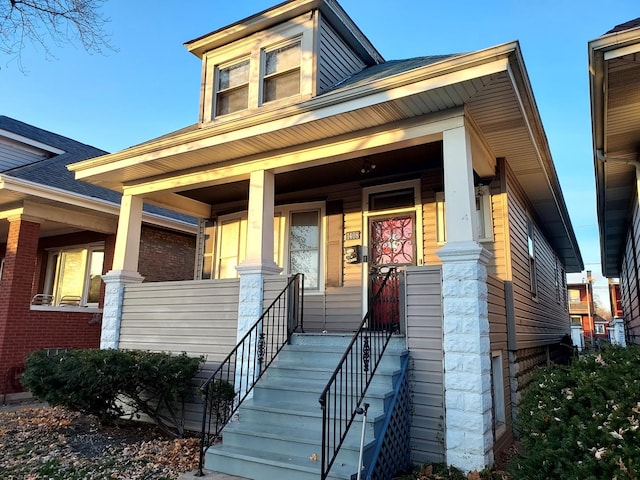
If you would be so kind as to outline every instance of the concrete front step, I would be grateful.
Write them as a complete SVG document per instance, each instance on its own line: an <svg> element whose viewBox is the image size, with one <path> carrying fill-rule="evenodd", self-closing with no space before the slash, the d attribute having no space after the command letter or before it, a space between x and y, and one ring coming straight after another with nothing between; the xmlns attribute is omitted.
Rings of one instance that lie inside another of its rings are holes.
<svg viewBox="0 0 640 480"><path fill-rule="evenodd" d="M205 463L207 469L258 480L277 479L319 479L322 426L322 410L318 402L319 396L343 355L352 336L314 335L295 334L291 345L286 346L254 389L252 398L245 401L238 410L237 421L228 424L223 431L223 444L208 448ZM393 337L364 400L370 404L365 433L365 458L370 458L375 444L375 433L380 431L384 418L384 412L393 395L394 376L400 372L401 358L406 352L406 343L403 337ZM331 471L332 479L349 479L357 470L362 424L360 417L356 417Z"/></svg>
<svg viewBox="0 0 640 480"><path fill-rule="evenodd" d="M288 401L266 403L257 401L254 399L249 399L244 402L241 407L237 416L240 422L253 422L268 425L278 426L289 424L303 429L310 428L321 428L322 422L322 410L319 403L313 404L304 404L288 402ZM384 411L375 409L370 407L368 411L367 422L368 424L367 429L372 428L376 421L381 421L384 416Z"/></svg>
<svg viewBox="0 0 640 480"><path fill-rule="evenodd" d="M222 445L216 447L216 458L226 473L256 480L318 480L320 476L320 452L314 452L307 457L293 447L289 454L279 455L263 451ZM335 464L330 473L329 480L349 480L352 474L357 473L357 467L351 465ZM210 462L208 456L207 469L216 470L216 462Z"/></svg>

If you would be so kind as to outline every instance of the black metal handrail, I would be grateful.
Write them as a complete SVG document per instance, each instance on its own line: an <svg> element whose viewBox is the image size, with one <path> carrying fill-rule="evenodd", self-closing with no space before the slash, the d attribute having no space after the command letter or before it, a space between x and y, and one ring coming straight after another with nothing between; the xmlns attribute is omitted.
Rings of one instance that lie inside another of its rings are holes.
<svg viewBox="0 0 640 480"><path fill-rule="evenodd" d="M399 306L399 279L396 267L390 267L385 276L372 276L372 292L374 292L368 311L354 335L339 363L319 398L323 416L321 461L321 480L325 480L345 439L359 407L393 333L399 332L400 319Z"/></svg>
<svg viewBox="0 0 640 480"><path fill-rule="evenodd" d="M299 328L303 334L304 275L299 273L291 277L286 286L215 371L200 387L203 397L202 432L197 476L203 476L204 456L207 449L219 437L224 427L232 417L277 355L290 340L291 334Z"/></svg>

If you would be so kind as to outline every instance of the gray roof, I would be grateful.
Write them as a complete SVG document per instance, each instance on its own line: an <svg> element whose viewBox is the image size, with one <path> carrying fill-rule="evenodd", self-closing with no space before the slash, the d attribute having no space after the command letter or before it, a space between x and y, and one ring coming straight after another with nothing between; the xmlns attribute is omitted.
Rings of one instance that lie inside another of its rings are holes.
<svg viewBox="0 0 640 480"><path fill-rule="evenodd" d="M73 173L66 168L69 164L104 155L108 152L63 136L44 130L0 114L0 129L5 130L30 139L65 151L65 153L49 157L30 164L14 168L0 172L1 174L55 188L61 189L69 192L118 204L120 203L121 194L86 182L76 180ZM174 212L151 205L144 204L144 212L160 215L172 219L193 224L197 221L192 217Z"/></svg>
<svg viewBox="0 0 640 480"><path fill-rule="evenodd" d="M605 33L605 35L613 33L616 33L628 30L634 28L640 27L640 17L623 23L616 26L610 30Z"/></svg>
<svg viewBox="0 0 640 480"><path fill-rule="evenodd" d="M327 91L335 91L343 88L369 84L375 81L387 78L448 59L458 55L454 54L448 55L437 55L418 57L400 60L391 60L375 65L367 67L335 85L335 86Z"/></svg>

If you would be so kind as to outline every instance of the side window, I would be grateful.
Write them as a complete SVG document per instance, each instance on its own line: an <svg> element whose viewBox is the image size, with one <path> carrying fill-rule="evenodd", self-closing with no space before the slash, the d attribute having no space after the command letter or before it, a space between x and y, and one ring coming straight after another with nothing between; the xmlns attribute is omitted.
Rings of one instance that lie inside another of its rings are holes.
<svg viewBox="0 0 640 480"><path fill-rule="evenodd" d="M44 296L46 299L44 303L54 306L68 305L85 306L98 306L101 286L101 280L104 261L104 246L72 247L50 251L47 266Z"/></svg>
<svg viewBox="0 0 640 480"><path fill-rule="evenodd" d="M529 262L530 286L530 290L533 298L537 298L538 291L537 290L537 274L536 270L537 264L536 265L535 246L535 236L534 227L530 219L527 219L527 239Z"/></svg>
<svg viewBox="0 0 640 480"><path fill-rule="evenodd" d="M505 391L504 384L504 380L503 359L502 352L492 352L491 364L492 370L492 385L494 417L496 436L506 427Z"/></svg>
<svg viewBox="0 0 640 480"><path fill-rule="evenodd" d="M265 103L300 94L301 70L300 72L301 56L301 46L300 39L271 50L264 50L264 69L262 91L262 102Z"/></svg>
<svg viewBox="0 0 640 480"><path fill-rule="evenodd" d="M5 261L4 258L0 261L0 283L2 280L2 276L4 264Z"/></svg>
<svg viewBox="0 0 640 480"><path fill-rule="evenodd" d="M243 110L248 108L249 90L249 71L250 61L246 59L229 65L221 66L216 69L215 92L215 117L228 114Z"/></svg>
<svg viewBox="0 0 640 480"><path fill-rule="evenodd" d="M305 289L315 290L319 289L320 285L320 213L317 209L312 211L305 211L291 212L289 234L289 261L288 270L290 274L299 273L304 273L305 277Z"/></svg>

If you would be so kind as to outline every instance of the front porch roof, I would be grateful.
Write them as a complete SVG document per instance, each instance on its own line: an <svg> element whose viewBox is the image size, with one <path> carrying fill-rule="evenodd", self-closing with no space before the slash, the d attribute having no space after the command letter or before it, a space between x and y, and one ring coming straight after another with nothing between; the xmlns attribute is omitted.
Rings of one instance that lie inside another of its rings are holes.
<svg viewBox="0 0 640 480"><path fill-rule="evenodd" d="M639 157L640 127L640 18L621 25L599 38L589 42L589 62L592 124L597 203L600 237L602 270L606 277L618 277L632 208L632 201L636 196L636 169L640 168Z"/></svg>
<svg viewBox="0 0 640 480"><path fill-rule="evenodd" d="M210 206L186 197L178 192L247 179L252 170L269 169L279 173L331 163L441 140L443 131L460 125L463 115L481 133L487 150L493 158L505 157L522 185L552 245L565 262L568 272L580 271L583 265L524 64L518 43L512 42L476 52L447 56L424 57L369 67L327 93L289 107L275 110L261 109L238 120L219 119L209 123L192 126L116 153L77 163L69 167L79 179L129 194L145 196L145 200L205 218Z"/></svg>

